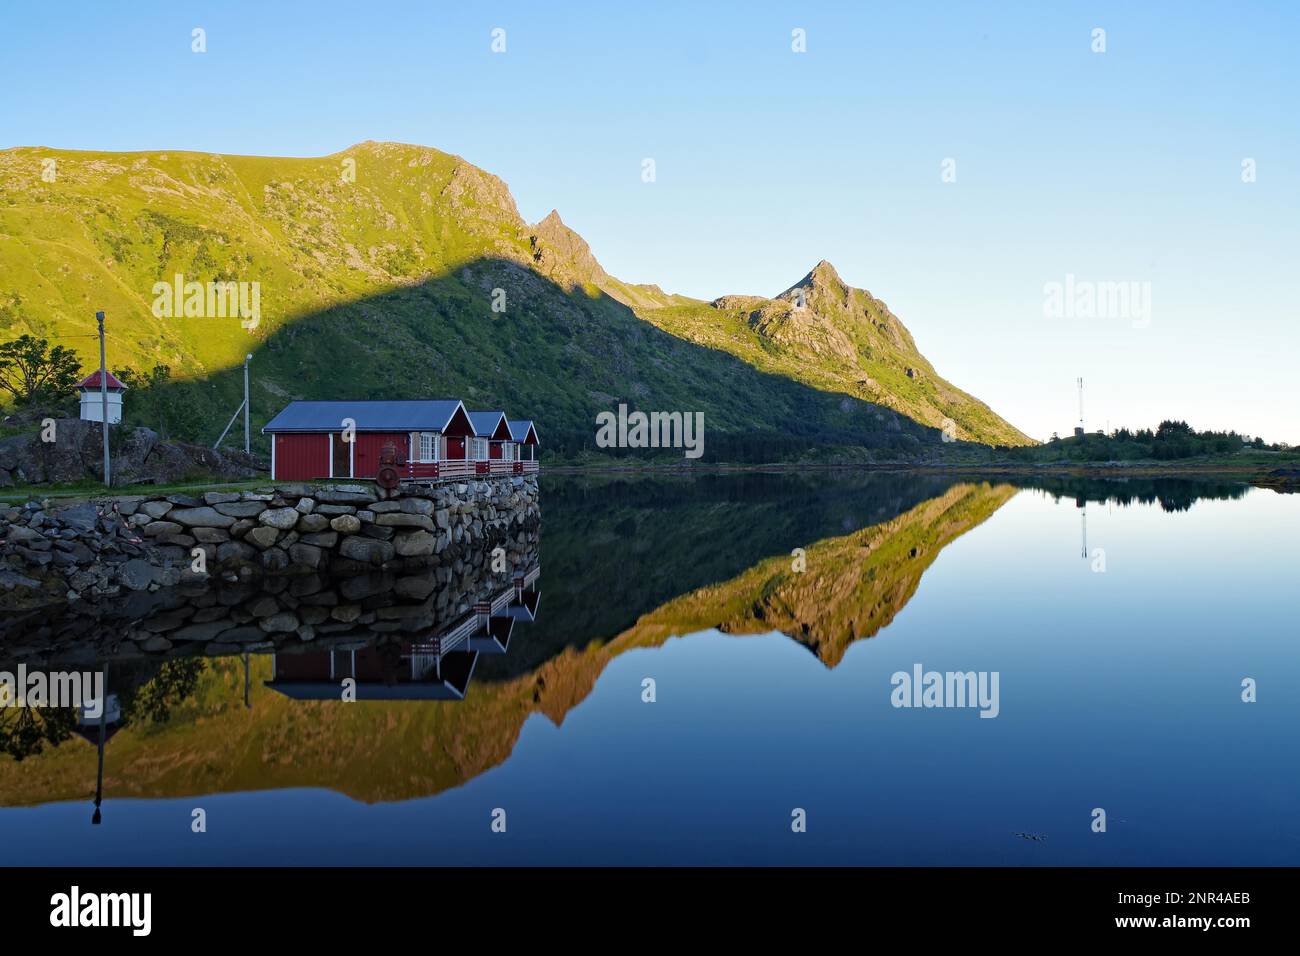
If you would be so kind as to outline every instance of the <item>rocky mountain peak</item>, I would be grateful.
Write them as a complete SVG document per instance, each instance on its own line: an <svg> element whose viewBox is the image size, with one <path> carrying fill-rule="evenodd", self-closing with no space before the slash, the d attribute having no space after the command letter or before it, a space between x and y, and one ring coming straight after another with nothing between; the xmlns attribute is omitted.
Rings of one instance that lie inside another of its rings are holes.
<svg viewBox="0 0 1300 956"><path fill-rule="evenodd" d="M815 283L826 284L834 283L844 284L833 265L827 260L823 259L818 262L807 276Z"/></svg>
<svg viewBox="0 0 1300 956"><path fill-rule="evenodd" d="M823 259L816 264L813 269L797 282L776 296L777 299L789 301L795 298L802 292L802 299L820 298L819 293L831 293L841 298L848 293L849 288L829 261Z"/></svg>
<svg viewBox="0 0 1300 956"><path fill-rule="evenodd" d="M607 280L607 275L592 253L589 244L576 232L563 222L557 210L553 210L532 228L532 239L534 246L535 260L543 272L558 280L600 285Z"/></svg>

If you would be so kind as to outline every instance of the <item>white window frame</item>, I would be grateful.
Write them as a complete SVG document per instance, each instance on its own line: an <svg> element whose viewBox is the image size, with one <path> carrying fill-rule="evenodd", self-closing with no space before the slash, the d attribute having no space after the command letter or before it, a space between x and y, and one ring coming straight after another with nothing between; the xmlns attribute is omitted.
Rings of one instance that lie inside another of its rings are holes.
<svg viewBox="0 0 1300 956"><path fill-rule="evenodd" d="M471 437L469 440L469 456L470 460L479 461L485 461L490 459L489 448L489 442L487 438L477 437Z"/></svg>
<svg viewBox="0 0 1300 956"><path fill-rule="evenodd" d="M512 441L507 441L502 443L502 460L512 462L518 460L518 444Z"/></svg>
<svg viewBox="0 0 1300 956"><path fill-rule="evenodd" d="M445 440L441 433L433 432L422 432L416 433L418 457L418 461L425 463L437 462L443 460L445 445ZM431 450L432 457L428 457Z"/></svg>

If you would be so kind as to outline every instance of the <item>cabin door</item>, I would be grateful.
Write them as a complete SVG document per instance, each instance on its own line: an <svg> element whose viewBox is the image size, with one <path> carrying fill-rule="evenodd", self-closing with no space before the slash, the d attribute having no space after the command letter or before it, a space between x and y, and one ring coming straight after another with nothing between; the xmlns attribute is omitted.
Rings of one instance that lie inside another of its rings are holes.
<svg viewBox="0 0 1300 956"><path fill-rule="evenodd" d="M331 434L333 460L331 476L337 478L342 477L351 478L351 444L343 440L341 434Z"/></svg>

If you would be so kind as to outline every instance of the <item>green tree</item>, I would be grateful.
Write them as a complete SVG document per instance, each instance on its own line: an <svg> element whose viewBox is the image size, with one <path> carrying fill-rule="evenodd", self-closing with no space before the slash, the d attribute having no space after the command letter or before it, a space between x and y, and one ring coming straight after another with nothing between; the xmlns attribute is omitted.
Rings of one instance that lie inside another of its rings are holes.
<svg viewBox="0 0 1300 956"><path fill-rule="evenodd" d="M133 391L141 392L164 385L171 379L171 368L164 364L157 364L149 372L138 372L130 367L115 373L119 380Z"/></svg>
<svg viewBox="0 0 1300 956"><path fill-rule="evenodd" d="M182 658L163 662L155 676L138 688L120 692L119 696L124 726L133 723L164 723L170 718L172 707L178 705L193 694L206 665L202 658Z"/></svg>
<svg viewBox="0 0 1300 956"><path fill-rule="evenodd" d="M6 754L18 761L42 753L46 744L57 746L69 738L76 725L77 711L71 708L64 709L5 706L0 708L0 754Z"/></svg>
<svg viewBox="0 0 1300 956"><path fill-rule="evenodd" d="M49 347L48 341L27 334L0 345L0 387L12 394L17 405L29 405L43 401L65 398L80 379L80 360L75 351L61 346Z"/></svg>

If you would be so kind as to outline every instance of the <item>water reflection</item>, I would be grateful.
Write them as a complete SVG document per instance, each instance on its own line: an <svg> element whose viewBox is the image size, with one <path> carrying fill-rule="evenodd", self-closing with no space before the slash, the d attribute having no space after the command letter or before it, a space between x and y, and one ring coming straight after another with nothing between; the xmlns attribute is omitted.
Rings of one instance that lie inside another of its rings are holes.
<svg viewBox="0 0 1300 956"><path fill-rule="evenodd" d="M477 601L471 612L453 626L426 632L417 637L385 640L369 634L365 640L335 640L327 650L295 648L272 654L272 676L265 686L296 700L341 700L345 703L366 700L464 700L480 654L503 654L508 651L516 620L534 620L540 595L534 588L541 570L537 567L516 574L512 585L500 591L494 598Z"/></svg>
<svg viewBox="0 0 1300 956"><path fill-rule="evenodd" d="M332 579L323 575L230 582L11 615L0 624L1 667L99 667L117 704L115 719L86 724L76 712L3 712L0 804L21 805L88 798L113 797L161 797L310 786L329 788L367 802L410 799L456 787L508 759L528 716L539 712L558 725L589 694L608 663L630 650L709 628L736 635L780 631L835 668L853 643L874 636L902 612L942 550L998 512L1023 486L1078 502L1157 502L1167 511L1182 510L1198 497L1236 498L1244 485L1047 479L974 481L934 475L749 475L684 478L547 479L543 491L546 533L512 549L504 573L489 565ZM547 609L539 615L538 569L547 567Z"/></svg>
<svg viewBox="0 0 1300 956"><path fill-rule="evenodd" d="M1138 504L1157 504L1164 512L1185 512L1199 499L1238 500L1250 490L1247 484L1229 479L1172 477L1119 477L1103 479L1064 475L1045 475L1029 477L1016 477L1015 484L1019 487L1038 489L1049 494L1056 500L1073 499L1077 507L1084 508L1089 503L1113 504L1123 506Z"/></svg>

